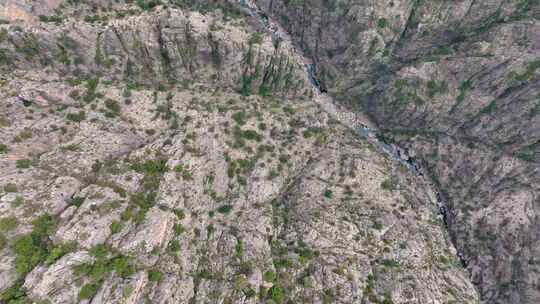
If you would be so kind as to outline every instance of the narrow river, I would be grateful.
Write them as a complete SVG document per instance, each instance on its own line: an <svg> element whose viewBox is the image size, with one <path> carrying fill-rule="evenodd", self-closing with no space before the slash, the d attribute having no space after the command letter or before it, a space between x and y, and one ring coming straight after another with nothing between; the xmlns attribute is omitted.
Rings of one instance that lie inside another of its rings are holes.
<svg viewBox="0 0 540 304"><path fill-rule="evenodd" d="M311 84L315 92L314 97L324 110L339 122L355 131L359 135L388 155L394 160L400 163L422 179L435 196L439 214L448 232L450 233L448 225L449 219L455 215L447 206L436 186L423 174L423 170L419 167L414 157L410 156L409 152L393 143L386 142L383 136L378 132L377 127L367 116L362 113L353 112L338 104L334 100L324 89L321 89L321 83L317 76L316 70L317 66L311 59L305 57L302 51L295 48L292 40L288 33L282 29L280 25L272 20L261 10L256 5L253 0L229 0L240 4L245 10L250 15L259 22L264 29L272 35L273 39L278 39L290 45L295 54L303 59L307 81ZM457 256L464 268L467 267L467 262L461 251L457 250ZM453 238L451 237L453 243L455 244Z"/></svg>
<svg viewBox="0 0 540 304"><path fill-rule="evenodd" d="M415 173L422 175L413 157L409 156L407 150L403 149L392 143L385 142L378 133L375 124L365 115L351 111L334 102L333 98L327 94L325 90L321 89L321 83L317 77L316 68L316 64L310 59L305 57L302 53L293 47L297 55L303 59L307 79L316 92L315 98L321 105L324 110L330 114L341 123L348 127L353 129L357 134L366 139L390 156L393 159L399 162ZM260 10L252 0L237 0L242 7L252 16L258 20L263 27L272 35L273 39L277 39L286 43L292 46L294 45L288 33L282 29L280 25L269 18L264 12Z"/></svg>

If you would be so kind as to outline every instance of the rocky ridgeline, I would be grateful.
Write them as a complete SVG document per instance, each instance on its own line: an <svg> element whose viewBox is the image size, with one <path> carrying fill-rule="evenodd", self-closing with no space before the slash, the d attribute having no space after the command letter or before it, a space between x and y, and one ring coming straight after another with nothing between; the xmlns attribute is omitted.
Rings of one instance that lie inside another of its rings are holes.
<svg viewBox="0 0 540 304"><path fill-rule="evenodd" d="M17 1L6 1L1 11L0 40L1 85L0 101L0 302L17 303L478 303L478 296L451 243L438 210L437 197L431 186L347 126L350 115L310 87L302 58L287 40L279 42L255 20L243 14L241 8L222 2L206 6L182 3L94 1L37 1L24 5Z"/></svg>
<svg viewBox="0 0 540 304"><path fill-rule="evenodd" d="M416 157L448 203L448 223L453 242L460 252L483 303L536 303L540 302L537 233L539 228L536 220L539 188L538 162L539 158L540 52L540 2L531 0L501 1L421 1L411 0L389 1L332 1L316 0L294 1L260 0L255 3L266 15L275 20L290 34L298 48L314 61L316 73L322 88L351 109L367 114L379 128L383 136L416 153Z"/></svg>

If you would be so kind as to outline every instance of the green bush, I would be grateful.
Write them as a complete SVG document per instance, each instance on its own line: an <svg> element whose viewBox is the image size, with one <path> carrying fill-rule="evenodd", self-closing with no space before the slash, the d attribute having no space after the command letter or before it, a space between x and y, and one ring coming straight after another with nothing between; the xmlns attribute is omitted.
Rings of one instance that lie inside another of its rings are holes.
<svg viewBox="0 0 540 304"><path fill-rule="evenodd" d="M0 234L0 251L4 249L6 246L8 242L7 241L6 237L2 234Z"/></svg>
<svg viewBox="0 0 540 304"><path fill-rule="evenodd" d="M81 110L77 113L69 113L66 115L66 119L67 119L74 122L80 122L86 119L86 117L85 112Z"/></svg>
<svg viewBox="0 0 540 304"><path fill-rule="evenodd" d="M389 178L385 180L381 183L381 188L385 190L392 191L397 189L397 182L396 180L392 178Z"/></svg>
<svg viewBox="0 0 540 304"><path fill-rule="evenodd" d="M29 168L32 164L32 161L29 159L20 159L16 161L16 168L23 169Z"/></svg>
<svg viewBox="0 0 540 304"><path fill-rule="evenodd" d="M26 296L26 290L22 286L25 280L20 280L10 287L4 290L0 295L0 303L13 304L30 304L34 303Z"/></svg>
<svg viewBox="0 0 540 304"><path fill-rule="evenodd" d="M112 234L114 234L118 233L122 230L123 226L121 222L117 221L113 221L110 225L110 229Z"/></svg>
<svg viewBox="0 0 540 304"><path fill-rule="evenodd" d="M432 98L437 95L439 94L443 94L447 93L449 89L448 87L448 83L445 81L438 82L433 80L430 80L427 84L427 92L428 96Z"/></svg>
<svg viewBox="0 0 540 304"><path fill-rule="evenodd" d="M111 99L107 99L106 101L105 99L105 106L115 114L119 114L121 110L121 108L120 104L116 101Z"/></svg>
<svg viewBox="0 0 540 304"><path fill-rule="evenodd" d="M13 246L16 256L15 265L16 263L16 271L20 274L24 275L31 271L36 266L43 261L49 256L51 244L48 236L53 233L55 226L55 220L52 216L45 214L32 221L33 229L29 235L19 236L15 241Z"/></svg>
<svg viewBox="0 0 540 304"><path fill-rule="evenodd" d="M116 272L119 277L125 278L131 276L135 271L133 267L129 263L129 258L121 255L113 259L112 263Z"/></svg>
<svg viewBox="0 0 540 304"><path fill-rule="evenodd" d="M262 140L262 136L257 133L256 131L252 130L243 130L241 134L242 138L249 140L261 141Z"/></svg>
<svg viewBox="0 0 540 304"><path fill-rule="evenodd" d="M399 267L399 262L393 259L384 259L382 262L382 264L386 267L392 268L396 268Z"/></svg>
<svg viewBox="0 0 540 304"><path fill-rule="evenodd" d="M167 163L167 159L158 159L156 160L147 160L146 162L142 163L135 163L130 166L131 169L139 173L154 174L161 174L167 172L169 169L166 164Z"/></svg>
<svg viewBox="0 0 540 304"><path fill-rule="evenodd" d="M247 120L247 115L243 110L232 115L233 120L239 125L242 126L246 124Z"/></svg>
<svg viewBox="0 0 540 304"><path fill-rule="evenodd" d="M55 247L51 249L44 262L48 265L51 265L60 258L66 254L75 250L76 246L75 244L71 243L69 244L63 244Z"/></svg>
<svg viewBox="0 0 540 304"><path fill-rule="evenodd" d="M0 231L7 231L15 229L18 225L18 222L16 218L14 217L3 217L5 218L0 218Z"/></svg>
<svg viewBox="0 0 540 304"><path fill-rule="evenodd" d="M159 281L162 276L162 273L159 271L155 270L151 270L148 275L149 281L154 282L155 282Z"/></svg>
<svg viewBox="0 0 540 304"><path fill-rule="evenodd" d="M7 183L9 184L4 185L4 191L9 193L12 192L17 192L18 190L16 185L12 183Z"/></svg>
<svg viewBox="0 0 540 304"><path fill-rule="evenodd" d="M261 33L254 33L250 36L249 40L249 44L262 44L264 37L265 36Z"/></svg>
<svg viewBox="0 0 540 304"><path fill-rule="evenodd" d="M185 212L181 209L174 209L173 211L174 213L180 221L184 219L186 215L185 216Z"/></svg>
<svg viewBox="0 0 540 304"><path fill-rule="evenodd" d="M274 282L276 278L276 276L275 272L271 271L266 271L263 276L264 280L264 281L269 282Z"/></svg>
<svg viewBox="0 0 540 304"><path fill-rule="evenodd" d="M383 223L380 221L375 221L373 224L373 228L377 230L382 230L383 228Z"/></svg>
<svg viewBox="0 0 540 304"><path fill-rule="evenodd" d="M25 130L21 132L16 136L15 136L13 140L18 143L24 141L24 140L32 138L33 134L32 130L28 129L25 129Z"/></svg>
<svg viewBox="0 0 540 304"><path fill-rule="evenodd" d="M224 205L220 206L217 210L219 213L223 214L227 214L231 212L233 208L233 206L231 205Z"/></svg>
<svg viewBox="0 0 540 304"><path fill-rule="evenodd" d="M331 198L332 196L332 191L328 189L324 192L324 196L327 198Z"/></svg>
<svg viewBox="0 0 540 304"><path fill-rule="evenodd" d="M98 244L90 249L90 254L96 258L98 259L102 259L106 258L109 253L109 251L106 245L102 244Z"/></svg>
<svg viewBox="0 0 540 304"><path fill-rule="evenodd" d="M0 144L0 154L4 154L8 152L9 149L8 149L7 145L3 144Z"/></svg>
<svg viewBox="0 0 540 304"><path fill-rule="evenodd" d="M379 18L377 22L378 27L381 28L381 29L386 27L388 23L386 19L384 18Z"/></svg>
<svg viewBox="0 0 540 304"><path fill-rule="evenodd" d="M79 293L79 299L83 300L86 299L90 299L94 297L97 293L98 289L98 286L95 284L84 284Z"/></svg>
<svg viewBox="0 0 540 304"><path fill-rule="evenodd" d="M136 0L136 4L143 10L149 10L161 4L162 4L160 0Z"/></svg>
<svg viewBox="0 0 540 304"><path fill-rule="evenodd" d="M80 207L85 200L85 197L74 197L68 200L68 205L72 205L78 207Z"/></svg>
<svg viewBox="0 0 540 304"><path fill-rule="evenodd" d="M180 250L180 245L179 241L175 240L173 240L169 242L168 249L171 252L176 252Z"/></svg>
<svg viewBox="0 0 540 304"><path fill-rule="evenodd" d="M97 96L96 92L99 82L99 78L95 77L96 78L90 78L86 80L86 92L83 98L83 100L87 103L89 103L93 101Z"/></svg>
<svg viewBox="0 0 540 304"><path fill-rule="evenodd" d="M282 287L278 285L274 285L270 290L270 293L272 300L279 304L283 303L285 299L285 291Z"/></svg>

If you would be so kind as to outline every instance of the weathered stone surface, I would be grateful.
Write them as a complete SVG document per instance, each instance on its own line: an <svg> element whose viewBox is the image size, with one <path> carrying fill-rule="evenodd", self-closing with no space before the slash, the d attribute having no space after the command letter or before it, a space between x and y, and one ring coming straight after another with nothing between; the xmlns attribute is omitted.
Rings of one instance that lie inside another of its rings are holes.
<svg viewBox="0 0 540 304"><path fill-rule="evenodd" d="M368 114L388 138L413 151L435 183L447 204L449 227L453 239L485 303L537 303L540 299L536 258L539 249L536 242L538 189L539 132L538 100L540 44L539 27L540 6L537 1L310 1L287 1L257 0L257 5L291 33L296 44L316 63L318 76L324 89L353 108Z"/></svg>
<svg viewBox="0 0 540 304"><path fill-rule="evenodd" d="M0 84L0 144L7 145L0 152L0 218L17 217L17 226L0 232L7 243L0 251L0 293L16 289L20 298L58 303L476 303L480 298L452 243L439 210L436 191L428 177L420 177L373 144L375 139L360 137L354 127L370 121L332 103L332 98L316 92L305 73L305 61L286 37L279 43L258 24L225 1L218 1L222 8L209 11L171 3L141 10L146 2L100 1L73 3L69 1L35 1L29 4L6 1L0 17L11 22L0 26ZM291 11L293 38L301 34L296 24L331 20L323 33L326 60L315 58L329 78L323 83L333 94L350 85L366 71L358 44L349 45L354 33L364 38L382 35L381 44L392 45L396 29L406 25L413 6L410 1L395 1L389 11L398 17L387 20L388 28L377 30L371 23L389 4L373 1L352 7L343 15L303 18L298 8ZM517 228L534 227L534 214L523 201L535 199L535 191L506 191L484 212L498 219L492 224ZM434 28L442 29L465 14L467 4L462 1L442 16L431 11ZM396 75L417 75L425 80L444 69L437 64L402 67ZM505 225L509 200L524 219ZM468 264L474 278L484 274L486 264ZM509 155L499 170L509 175L516 166ZM315 26L304 34L306 46L321 40L313 37ZM270 17L285 9L280 1L274 1ZM424 157L431 146L418 144L415 153ZM491 44L477 44L478 53L493 52ZM399 50L405 59L415 55L405 44ZM456 149L467 149L461 142L443 142ZM365 29L349 22L356 17L365 23ZM329 7L342 7L346 1L338 1ZM379 120L376 107L368 113ZM36 261L24 260L34 252ZM20 242L23 237L30 237L30 244ZM450 163L441 161L441 172Z"/></svg>

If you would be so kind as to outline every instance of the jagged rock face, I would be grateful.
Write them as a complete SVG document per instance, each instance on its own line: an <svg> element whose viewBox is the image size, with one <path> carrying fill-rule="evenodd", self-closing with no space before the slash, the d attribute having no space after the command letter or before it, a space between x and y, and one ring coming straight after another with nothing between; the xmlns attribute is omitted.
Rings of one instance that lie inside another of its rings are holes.
<svg viewBox="0 0 540 304"><path fill-rule="evenodd" d="M292 1L258 0L259 7L289 30L297 42L316 63L318 75L325 88L343 102L370 115L389 138L414 151L437 185L448 205L450 230L454 241L467 263L467 267L484 303L539 303L537 256L540 252L537 240L540 177L538 172L540 129L540 118L537 114L540 103L540 6L538 1L417 1L410 0L390 1Z"/></svg>
<svg viewBox="0 0 540 304"><path fill-rule="evenodd" d="M133 4L113 1L46 1L27 3L4 1L1 18L10 22L0 25L1 100L0 127L0 302L11 303L248 303L478 303L478 295L460 263L438 210L436 195L430 185L324 112L304 73L302 60L287 43L278 44L267 34L257 34L254 23L223 2L220 10L203 13L170 6L146 7L147 1L138 1L144 12Z"/></svg>

